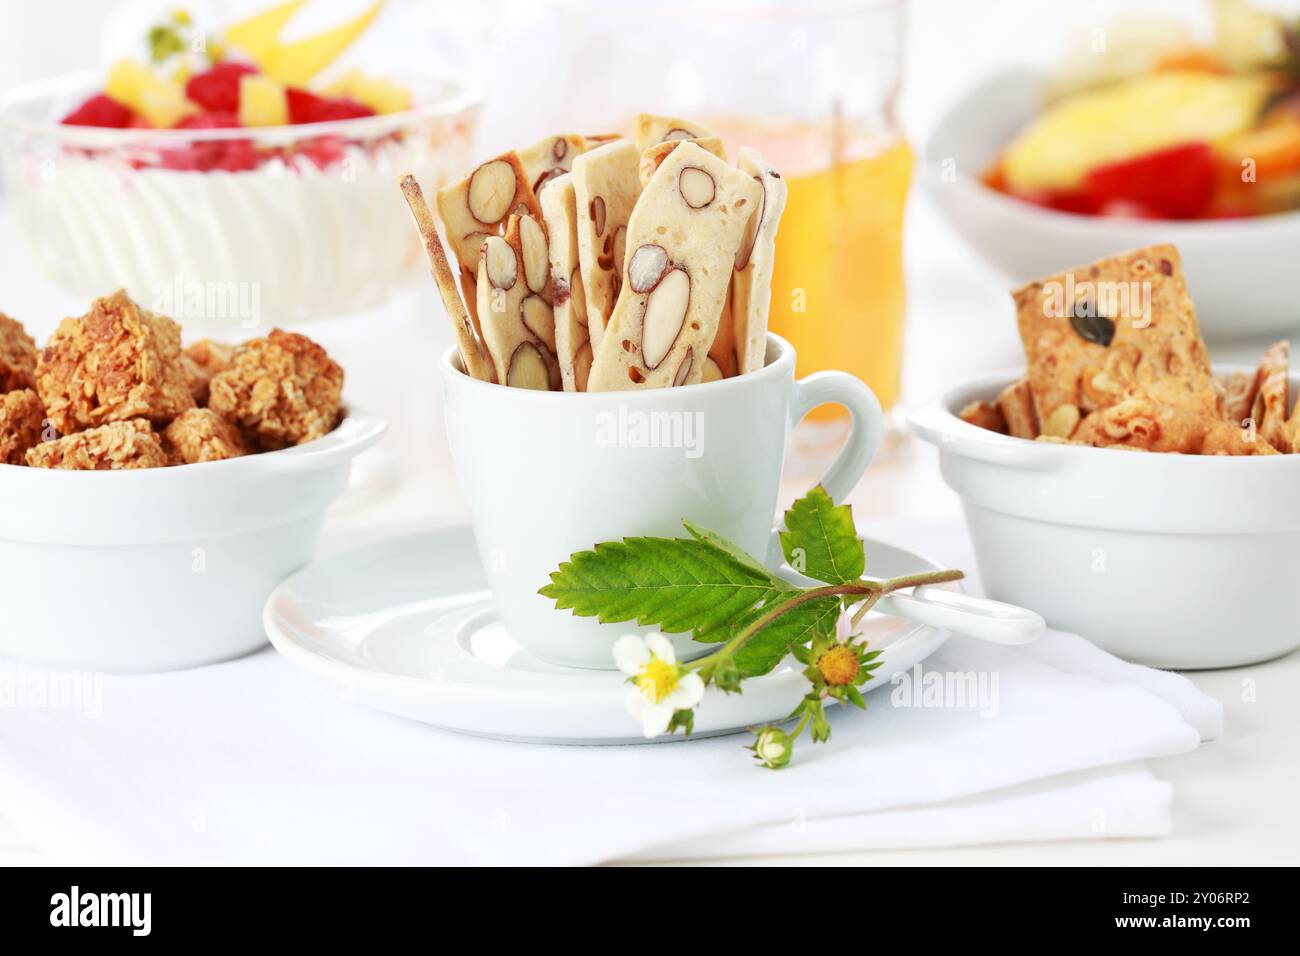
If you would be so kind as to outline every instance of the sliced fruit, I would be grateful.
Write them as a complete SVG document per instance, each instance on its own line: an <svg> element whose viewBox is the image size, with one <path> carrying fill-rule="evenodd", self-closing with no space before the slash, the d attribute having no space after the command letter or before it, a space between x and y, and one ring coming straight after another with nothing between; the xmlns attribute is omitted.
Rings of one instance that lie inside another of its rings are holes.
<svg viewBox="0 0 1300 956"><path fill-rule="evenodd" d="M254 127L283 125L288 122L288 108L285 88L269 76L255 74L241 77L240 90L239 119L243 126Z"/></svg>
<svg viewBox="0 0 1300 956"><path fill-rule="evenodd" d="M254 74L258 71L250 65L234 62L223 62L208 70L190 77L185 86L186 97L210 112L239 112L240 83L243 76Z"/></svg>
<svg viewBox="0 0 1300 956"><path fill-rule="evenodd" d="M88 99L73 111L63 118L62 123L68 125L116 128L127 128L136 117L132 110L104 94L98 94Z"/></svg>
<svg viewBox="0 0 1300 956"><path fill-rule="evenodd" d="M198 107L187 99L181 87L158 76L146 67L134 61L124 59L115 63L109 72L104 91L107 96L137 113L152 126L158 128L170 128L189 116L199 112Z"/></svg>
<svg viewBox="0 0 1300 956"><path fill-rule="evenodd" d="M1007 149L1002 166L1009 190L1022 194L1077 190L1089 170L1189 142L1217 142L1252 127L1270 88L1267 78L1258 77L1218 76L1200 72L1146 74L1098 91L1075 95L1050 108L1018 136Z"/></svg>
<svg viewBox="0 0 1300 956"><path fill-rule="evenodd" d="M223 31L226 42L239 48L255 62L260 62L278 46L278 37L289 21L305 4L308 0L290 0L230 25Z"/></svg>
<svg viewBox="0 0 1300 956"><path fill-rule="evenodd" d="M286 96L289 121L294 124L303 124L356 118L374 115L374 110L368 106L350 99L319 96L303 89L291 87L286 90Z"/></svg>
<svg viewBox="0 0 1300 956"><path fill-rule="evenodd" d="M304 86L332 62L368 28L384 6L384 0L377 0L366 11L354 18L327 31L286 44L275 43L261 55L250 54L266 73L287 85Z"/></svg>
<svg viewBox="0 0 1300 956"><path fill-rule="evenodd" d="M412 94L408 88L392 80L371 76L358 69L353 69L321 90L329 96L347 98L366 105L379 114L385 114L403 111L412 108Z"/></svg>
<svg viewBox="0 0 1300 956"><path fill-rule="evenodd" d="M1244 162L1253 161L1257 180L1262 180L1268 177L1289 175L1300 171L1300 116L1279 115L1277 119L1231 138L1222 145L1219 151L1221 160L1227 164L1236 175L1241 176Z"/></svg>
<svg viewBox="0 0 1300 956"><path fill-rule="evenodd" d="M1213 195L1217 174L1215 153L1207 143L1197 142L1162 149L1137 157L1103 165L1089 171L1084 178L1084 191L1100 209L1110 203L1132 203L1166 218L1191 218L1205 211Z"/></svg>

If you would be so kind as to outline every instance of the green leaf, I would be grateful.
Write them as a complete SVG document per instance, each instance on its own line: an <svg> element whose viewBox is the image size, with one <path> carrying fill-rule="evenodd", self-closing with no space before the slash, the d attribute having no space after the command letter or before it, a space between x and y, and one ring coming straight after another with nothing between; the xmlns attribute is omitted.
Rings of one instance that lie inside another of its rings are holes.
<svg viewBox="0 0 1300 956"><path fill-rule="evenodd" d="M752 636L735 654L736 663L743 678L748 678L768 673L784 659L793 646L805 644L815 636L833 631L840 612L840 601L837 596L829 595L808 601L779 616ZM733 628L733 633L752 623L755 618L768 608L764 607L742 618Z"/></svg>
<svg viewBox="0 0 1300 956"><path fill-rule="evenodd" d="M771 585L772 593L766 596L764 600L771 600L778 592L798 590L795 586L776 575L773 571L747 553L732 541L709 529L701 527L688 519L684 519L683 524L686 529L696 540L713 546L725 552L749 570L757 577L765 577ZM727 626L727 620L717 625L696 627L693 639L700 642L713 643L724 640L730 635L718 633L719 629Z"/></svg>
<svg viewBox="0 0 1300 956"><path fill-rule="evenodd" d="M634 621L641 625L657 626L668 633L717 630L776 593L769 572L707 540L640 537L598 544L594 550L575 553L550 576L552 581L538 592L554 600L558 609L572 609L577 616L596 617L603 623Z"/></svg>
<svg viewBox="0 0 1300 956"><path fill-rule="evenodd" d="M836 504L821 486L816 486L785 513L786 530L781 533L782 546L786 559L796 571L820 581L835 584L851 582L860 579L865 569L865 553L854 524L849 506Z"/></svg>

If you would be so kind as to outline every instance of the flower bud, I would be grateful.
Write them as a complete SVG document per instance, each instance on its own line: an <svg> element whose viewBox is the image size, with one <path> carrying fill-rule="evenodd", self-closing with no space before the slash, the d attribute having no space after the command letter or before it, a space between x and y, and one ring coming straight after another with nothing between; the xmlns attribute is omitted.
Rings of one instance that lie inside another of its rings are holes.
<svg viewBox="0 0 1300 956"><path fill-rule="evenodd" d="M768 726L759 731L753 744L749 749L753 750L757 760L769 769L778 769L788 764L792 754L792 742L786 732L777 727Z"/></svg>

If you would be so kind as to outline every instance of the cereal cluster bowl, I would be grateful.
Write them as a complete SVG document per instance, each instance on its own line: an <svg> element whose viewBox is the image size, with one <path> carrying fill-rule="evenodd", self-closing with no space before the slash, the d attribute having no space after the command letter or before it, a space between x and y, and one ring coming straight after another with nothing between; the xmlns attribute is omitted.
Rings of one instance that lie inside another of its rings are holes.
<svg viewBox="0 0 1300 956"><path fill-rule="evenodd" d="M1202 338L1177 247L1159 244L1115 255L1029 283L1011 293L1028 367L1019 373L995 373L956 387L910 417L915 432L940 448L942 475L963 501L981 572L992 597L1037 609L1055 626L1073 630L1128 660L1161 667L1207 668L1262 661L1300 647L1300 593L1291 585L1300 569L1300 412L1285 339L1271 346L1254 369L1214 367Z"/></svg>
<svg viewBox="0 0 1300 956"><path fill-rule="evenodd" d="M39 352L17 321L0 315L0 543L0 656L61 668L118 672L164 671L230 658L262 645L261 606L274 585L309 560L328 506L345 489L352 458L382 437L383 421L341 403L343 372L310 338L277 330L234 347L203 341L181 351L179 329L170 318L145 311L121 292L95 301L84 316L66 319Z"/></svg>
<svg viewBox="0 0 1300 956"><path fill-rule="evenodd" d="M1212 668L1242 665L1270 659L1300 647L1300 498L1300 455L1234 456L1145 453L1032 441L996 434L957 417L971 402L993 399L1022 373L997 372L956 386L909 417L914 433L939 448L943 479L961 498L987 595L1036 610L1054 627L1076 632L1109 651L1133 662L1168 668ZM1290 378L1293 401L1300 378Z"/></svg>

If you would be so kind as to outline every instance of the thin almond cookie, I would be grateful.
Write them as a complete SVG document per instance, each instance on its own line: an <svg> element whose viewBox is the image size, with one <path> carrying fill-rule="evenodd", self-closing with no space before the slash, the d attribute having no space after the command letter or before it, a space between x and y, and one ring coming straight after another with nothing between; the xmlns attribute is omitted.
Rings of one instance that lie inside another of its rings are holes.
<svg viewBox="0 0 1300 956"><path fill-rule="evenodd" d="M683 143L664 160L639 200L629 222L625 283L604 338L598 343L588 387L590 391L660 387L700 383L730 285L734 256L739 248L749 213L761 197L761 187L752 177L733 168L693 143Z"/></svg>
<svg viewBox="0 0 1300 956"><path fill-rule="evenodd" d="M540 208L521 160L516 152L509 151L479 165L460 181L437 191L436 203L447 237L461 269L461 284L471 319L478 333L482 333L473 303L479 252L483 240L490 235L501 235L510 214L528 213L540 219Z"/></svg>
<svg viewBox="0 0 1300 956"><path fill-rule="evenodd" d="M765 364L768 320L771 300L771 286L776 255L775 242L780 220L786 204L788 191L785 180L753 148L743 147L738 153L737 168L755 178L762 188L759 205L750 214L740 248L735 256L732 297L739 375L760 370Z"/></svg>
<svg viewBox="0 0 1300 956"><path fill-rule="evenodd" d="M504 237L492 236L485 239L480 252L477 282L478 308L488 353L494 362L498 381L506 386L558 391L561 387L560 368L555 355L554 320L551 306L529 289L526 280L520 234L520 216L511 216Z"/></svg>
<svg viewBox="0 0 1300 956"><path fill-rule="evenodd" d="M640 193L638 173L639 150L627 140L619 140L586 152L575 159L572 173L578 219L578 243L580 266L586 299L589 334L594 351L599 351L603 334L619 295L625 256L627 224Z"/></svg>
<svg viewBox="0 0 1300 956"><path fill-rule="evenodd" d="M576 195L571 174L563 174L550 182L539 198L548 235L556 347L556 354L560 367L562 384L565 391L585 391L592 362L592 348L589 336L585 294L578 258L578 222L576 208Z"/></svg>

